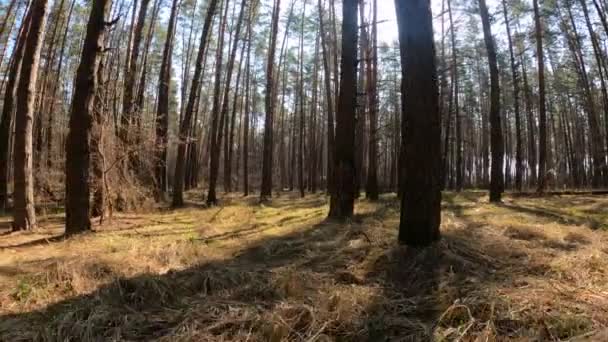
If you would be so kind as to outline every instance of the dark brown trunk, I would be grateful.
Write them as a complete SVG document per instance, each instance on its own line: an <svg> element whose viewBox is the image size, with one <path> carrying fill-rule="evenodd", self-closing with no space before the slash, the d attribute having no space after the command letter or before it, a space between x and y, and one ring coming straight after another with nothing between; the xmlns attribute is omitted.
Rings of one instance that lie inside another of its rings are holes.
<svg viewBox="0 0 608 342"><path fill-rule="evenodd" d="M504 155L504 147L501 120L500 111L500 98L499 75L495 45L491 30L491 26L488 11L485 0L479 0L479 4L484 34L484 38L487 51L490 73L490 119L491 157L492 161L491 165L490 186L490 202L500 202L502 194L504 190L504 171L503 167Z"/></svg>
<svg viewBox="0 0 608 342"><path fill-rule="evenodd" d="M441 128L438 97L437 73L435 63L435 50L433 38L432 17L429 0L395 0L399 28L400 54L402 69L402 142L405 163L400 166L404 168L403 191L401 202L401 217L398 242L413 246L427 246L440 238L441 182Z"/></svg>
<svg viewBox="0 0 608 342"><path fill-rule="evenodd" d="M356 175L354 150L355 136L355 116L357 96L356 82L357 78L357 45L358 35L357 18L358 0L344 0L342 8L343 12L342 33L342 50L341 71L340 90L337 109L336 131L334 163L334 179L336 183L336 190L331 196L329 217L342 220L351 218L354 211L354 184Z"/></svg>

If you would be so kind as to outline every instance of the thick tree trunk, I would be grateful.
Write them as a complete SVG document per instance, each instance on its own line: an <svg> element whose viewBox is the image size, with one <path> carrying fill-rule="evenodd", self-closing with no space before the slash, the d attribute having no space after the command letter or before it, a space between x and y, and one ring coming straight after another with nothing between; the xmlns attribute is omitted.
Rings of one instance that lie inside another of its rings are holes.
<svg viewBox="0 0 608 342"><path fill-rule="evenodd" d="M70 113L69 132L66 148L66 219L65 234L70 235L91 230L90 211L90 188L89 179L91 136L92 123L95 115L93 111L102 109L93 106L100 81L98 71L104 48L104 32L106 27L105 16L111 5L111 0L94 0L89 19L79 67L77 71L74 87L75 91Z"/></svg>
<svg viewBox="0 0 608 342"><path fill-rule="evenodd" d="M331 194L329 218L348 219L352 217L354 210L354 184L356 175L354 155L355 131L355 116L357 92L356 88L357 72L357 43L358 37L357 18L358 0L344 0L342 8L343 12L342 33L342 52L340 90L337 113L334 164L334 179L336 183L335 192Z"/></svg>
<svg viewBox="0 0 608 342"><path fill-rule="evenodd" d="M504 190L504 171L503 167L504 159L504 147L500 111L500 98L499 75L495 45L491 30L491 26L488 11L485 0L479 0L479 4L484 34L484 38L487 51L490 73L490 111L491 151L492 164L491 162L490 199L491 202L500 202L502 194Z"/></svg>
<svg viewBox="0 0 608 342"><path fill-rule="evenodd" d="M404 149L404 167L403 192L401 206L401 218L398 242L413 246L426 246L440 238L441 182L441 132L435 52L430 4L429 0L395 0L399 28L400 52L402 71L402 145Z"/></svg>
<svg viewBox="0 0 608 342"><path fill-rule="evenodd" d="M31 19L23 56L17 92L17 106L15 126L14 161L14 212L13 231L28 230L36 228L36 219L34 203L33 164L32 152L33 148L33 133L32 128L34 112L34 108L41 48L47 16L48 0L34 0L31 9Z"/></svg>

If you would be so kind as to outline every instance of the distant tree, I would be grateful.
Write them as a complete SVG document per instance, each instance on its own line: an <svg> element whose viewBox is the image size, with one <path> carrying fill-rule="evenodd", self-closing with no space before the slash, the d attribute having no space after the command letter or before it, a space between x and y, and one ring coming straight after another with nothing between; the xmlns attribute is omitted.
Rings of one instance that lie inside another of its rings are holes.
<svg viewBox="0 0 608 342"><path fill-rule="evenodd" d="M192 80L189 95L184 113L179 126L179 135L180 141L177 152L175 169L173 187L173 192L172 207L179 207L184 205L183 193L185 176L185 167L186 147L185 143L197 100L197 90L200 86L204 66L203 62L208 42L208 37L214 16L217 8L218 0L210 0L207 11L202 32L196 61L194 74ZM157 135L157 142L159 138Z"/></svg>
<svg viewBox="0 0 608 342"><path fill-rule="evenodd" d="M441 184L441 133L437 77L435 62L435 51L433 35L432 17L429 0L395 0L396 11L399 30L400 54L402 69L402 141L405 164L400 166L404 168L403 191L401 202L401 218L398 242L413 246L426 246L440 238Z"/></svg>

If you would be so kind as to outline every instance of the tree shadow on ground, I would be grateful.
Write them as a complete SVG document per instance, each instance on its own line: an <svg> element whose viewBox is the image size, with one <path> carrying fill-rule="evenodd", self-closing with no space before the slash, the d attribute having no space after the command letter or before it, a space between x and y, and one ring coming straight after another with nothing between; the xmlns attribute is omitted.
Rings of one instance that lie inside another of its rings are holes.
<svg viewBox="0 0 608 342"><path fill-rule="evenodd" d="M521 262L523 252L497 244L488 249L475 245L484 237L479 230L466 228L473 223L464 220L464 229L450 229L444 232L442 240L430 248L414 249L395 245L397 227L371 225L370 221L392 222L398 218L398 202L394 199L380 202L375 211L359 216L348 225L321 221L299 232L255 242L229 260L207 262L182 270L172 270L164 274L148 274L127 278L115 274L108 276L108 282L90 294L73 297L36 311L0 316L0 341L34 340L61 341L178 339L182 340L239 340L262 341L334 339L344 341L362 341L433 340L439 331L449 338L462 331L455 328L470 325L465 332L483 332L502 303L488 289L497 283L506 284L514 282L514 275L541 276L546 269L546 265ZM529 323L505 319L493 325L498 333L508 335ZM233 239L231 235L217 235L214 240ZM361 239L361 232L369 238Z"/></svg>
<svg viewBox="0 0 608 342"><path fill-rule="evenodd" d="M510 203L501 203L500 206L507 209L518 212L538 217L547 220L556 222L561 224L572 225L585 225L592 229L598 229L606 226L606 223L595 219L589 216L583 217L572 215L556 210L552 210L548 208L529 204L525 205Z"/></svg>

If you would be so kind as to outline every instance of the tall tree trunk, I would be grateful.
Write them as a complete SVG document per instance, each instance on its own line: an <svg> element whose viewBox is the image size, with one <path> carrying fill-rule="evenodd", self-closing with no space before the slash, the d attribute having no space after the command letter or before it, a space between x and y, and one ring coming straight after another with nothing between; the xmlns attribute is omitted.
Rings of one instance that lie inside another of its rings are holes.
<svg viewBox="0 0 608 342"><path fill-rule="evenodd" d="M378 42L377 31L378 17L377 0L373 0L373 16L370 53L368 56L368 70L369 81L368 92L369 118L370 122L369 130L368 166L366 189L366 197L373 201L378 200L379 196L377 168L378 168L378 141L379 137L378 132L378 118L377 118L379 106L378 87L377 81L378 73Z"/></svg>
<svg viewBox="0 0 608 342"><path fill-rule="evenodd" d="M265 106L266 115L265 118L263 148L262 181L260 197L261 201L267 201L272 195L273 151L273 126L275 105L274 92L274 73L275 53L278 30L280 7L280 0L275 0L274 2L270 35L269 39L268 56L266 68L266 83Z"/></svg>
<svg viewBox="0 0 608 342"><path fill-rule="evenodd" d="M98 73L104 47L104 32L106 27L105 16L111 5L111 0L94 0L89 19L80 62L77 72L74 87L74 99L70 112L69 133L66 148L66 217L65 234L70 235L91 230L90 211L90 186L89 181L91 128L95 110L104 110L93 106L100 81Z"/></svg>
<svg viewBox="0 0 608 342"><path fill-rule="evenodd" d="M224 160L224 191L228 192L231 191L231 175L229 149L230 122L228 117L229 103L231 98L230 94L231 84L238 46L243 21L245 13L245 8L246 0L242 0L233 39L231 46L229 43L230 53L226 72L227 77L225 87L223 94L223 98L221 110L221 120L223 123L225 139ZM222 130L219 131L218 138L218 143L221 147L222 137ZM238 91L238 85L235 89L236 94ZM238 77L237 79L237 86L238 84Z"/></svg>
<svg viewBox="0 0 608 342"><path fill-rule="evenodd" d="M169 19L167 36L163 50L162 59L159 76L157 107L155 122L155 142L156 146L155 153L155 171L156 193L156 200L161 201L168 190L167 167L167 159L169 119L169 101L171 82L172 56L179 0L173 0Z"/></svg>
<svg viewBox="0 0 608 342"><path fill-rule="evenodd" d="M31 10L28 14L24 17L17 40L16 46L13 53L12 63L10 68L4 96L2 114L0 121L0 210L8 209L8 201L9 165L11 129L17 93L18 81L20 79L21 67L31 19Z"/></svg>
<svg viewBox="0 0 608 342"><path fill-rule="evenodd" d="M479 4L484 34L484 38L487 51L490 73L490 120L491 142L491 155L492 161L491 165L490 198L490 202L500 202L502 194L504 190L504 171L503 167L504 155L504 147L500 111L500 98L499 75L494 39L492 35L490 21L488 11L485 0L479 0Z"/></svg>
<svg viewBox="0 0 608 342"><path fill-rule="evenodd" d="M304 0L301 18L301 32L300 41L299 64L299 108L299 119L300 117L298 128L299 128L298 141L298 183L301 197L305 197L304 170L304 162L305 116L305 102L304 77L304 70L303 66L304 62L304 42L305 16L307 0Z"/></svg>
<svg viewBox="0 0 608 342"><path fill-rule="evenodd" d="M547 136L546 132L547 128L546 111L546 96L545 92L544 65L544 57L542 37L543 37L543 32L539 9L538 0L533 0L535 24L536 46L538 69L539 99L539 160L538 183L537 191L541 193L545 191L546 186L547 168Z"/></svg>
<svg viewBox="0 0 608 342"><path fill-rule="evenodd" d="M245 102L244 110L245 114L244 117L243 140L243 192L244 196L249 196L249 136L250 114L251 110L250 108L251 76L250 69L251 48L253 12L254 6L250 6L250 10L248 24L247 54L246 61L246 79Z"/></svg>
<svg viewBox="0 0 608 342"><path fill-rule="evenodd" d="M204 67L203 62L206 50L207 40L212 22L217 8L218 0L210 0L201 36L198 53L195 65L195 69L186 106L179 130L179 135L180 141L178 147L174 177L172 207L178 207L183 206L184 202L183 197L183 193L185 173L185 155L187 135L194 111L195 104L197 101L197 90L200 85L202 72Z"/></svg>
<svg viewBox="0 0 608 342"><path fill-rule="evenodd" d="M523 151L521 131L521 122L519 102L519 92L520 94L519 81L517 75L517 69L510 26L510 23L507 8L506 0L502 0L503 12L508 42L513 88L513 96L515 120L516 140L516 164L515 187L517 191L522 191L523 177Z"/></svg>
<svg viewBox="0 0 608 342"><path fill-rule="evenodd" d="M222 69L223 51L227 17L229 5L229 0L226 0L224 11L219 27L219 36L214 90L212 114L211 139L209 177L209 187L207 201L207 205L216 205L217 201L216 188L219 169L219 165L223 128L223 110L220 109L221 81L223 78ZM227 84L231 83L227 81Z"/></svg>
<svg viewBox="0 0 608 342"><path fill-rule="evenodd" d="M356 175L354 150L355 134L355 115L357 96L356 82L357 78L357 43L358 37L357 18L358 0L344 0L342 8L343 13L342 32L342 52L340 90L337 113L334 164L334 179L336 183L336 190L331 196L329 217L337 219L348 219L352 217L354 210L354 184Z"/></svg>
<svg viewBox="0 0 608 342"><path fill-rule="evenodd" d="M430 4L429 0L395 0L399 30L400 54L402 69L402 145L404 149L404 157L407 162L400 166L404 168L403 191L401 202L401 217L398 242L413 246L426 246L440 238L441 182L441 128L438 97L437 73L435 63L435 52Z"/></svg>
<svg viewBox="0 0 608 342"><path fill-rule="evenodd" d="M325 89L325 101L327 108L327 192L331 195L335 189L334 174L333 169L334 163L333 159L334 155L334 134L334 105L332 93L331 76L331 70L329 62L329 50L327 38L327 33L323 14L324 12L324 7L322 1L318 0L321 42L323 58L324 77Z"/></svg>
<svg viewBox="0 0 608 342"><path fill-rule="evenodd" d="M14 159L14 194L13 231L28 230L36 228L36 219L34 203L33 168L32 144L33 136L32 126L34 113L35 95L37 87L38 71L42 41L47 18L48 0L34 0L31 9L31 19L23 56L17 91L17 102L15 128Z"/></svg>

